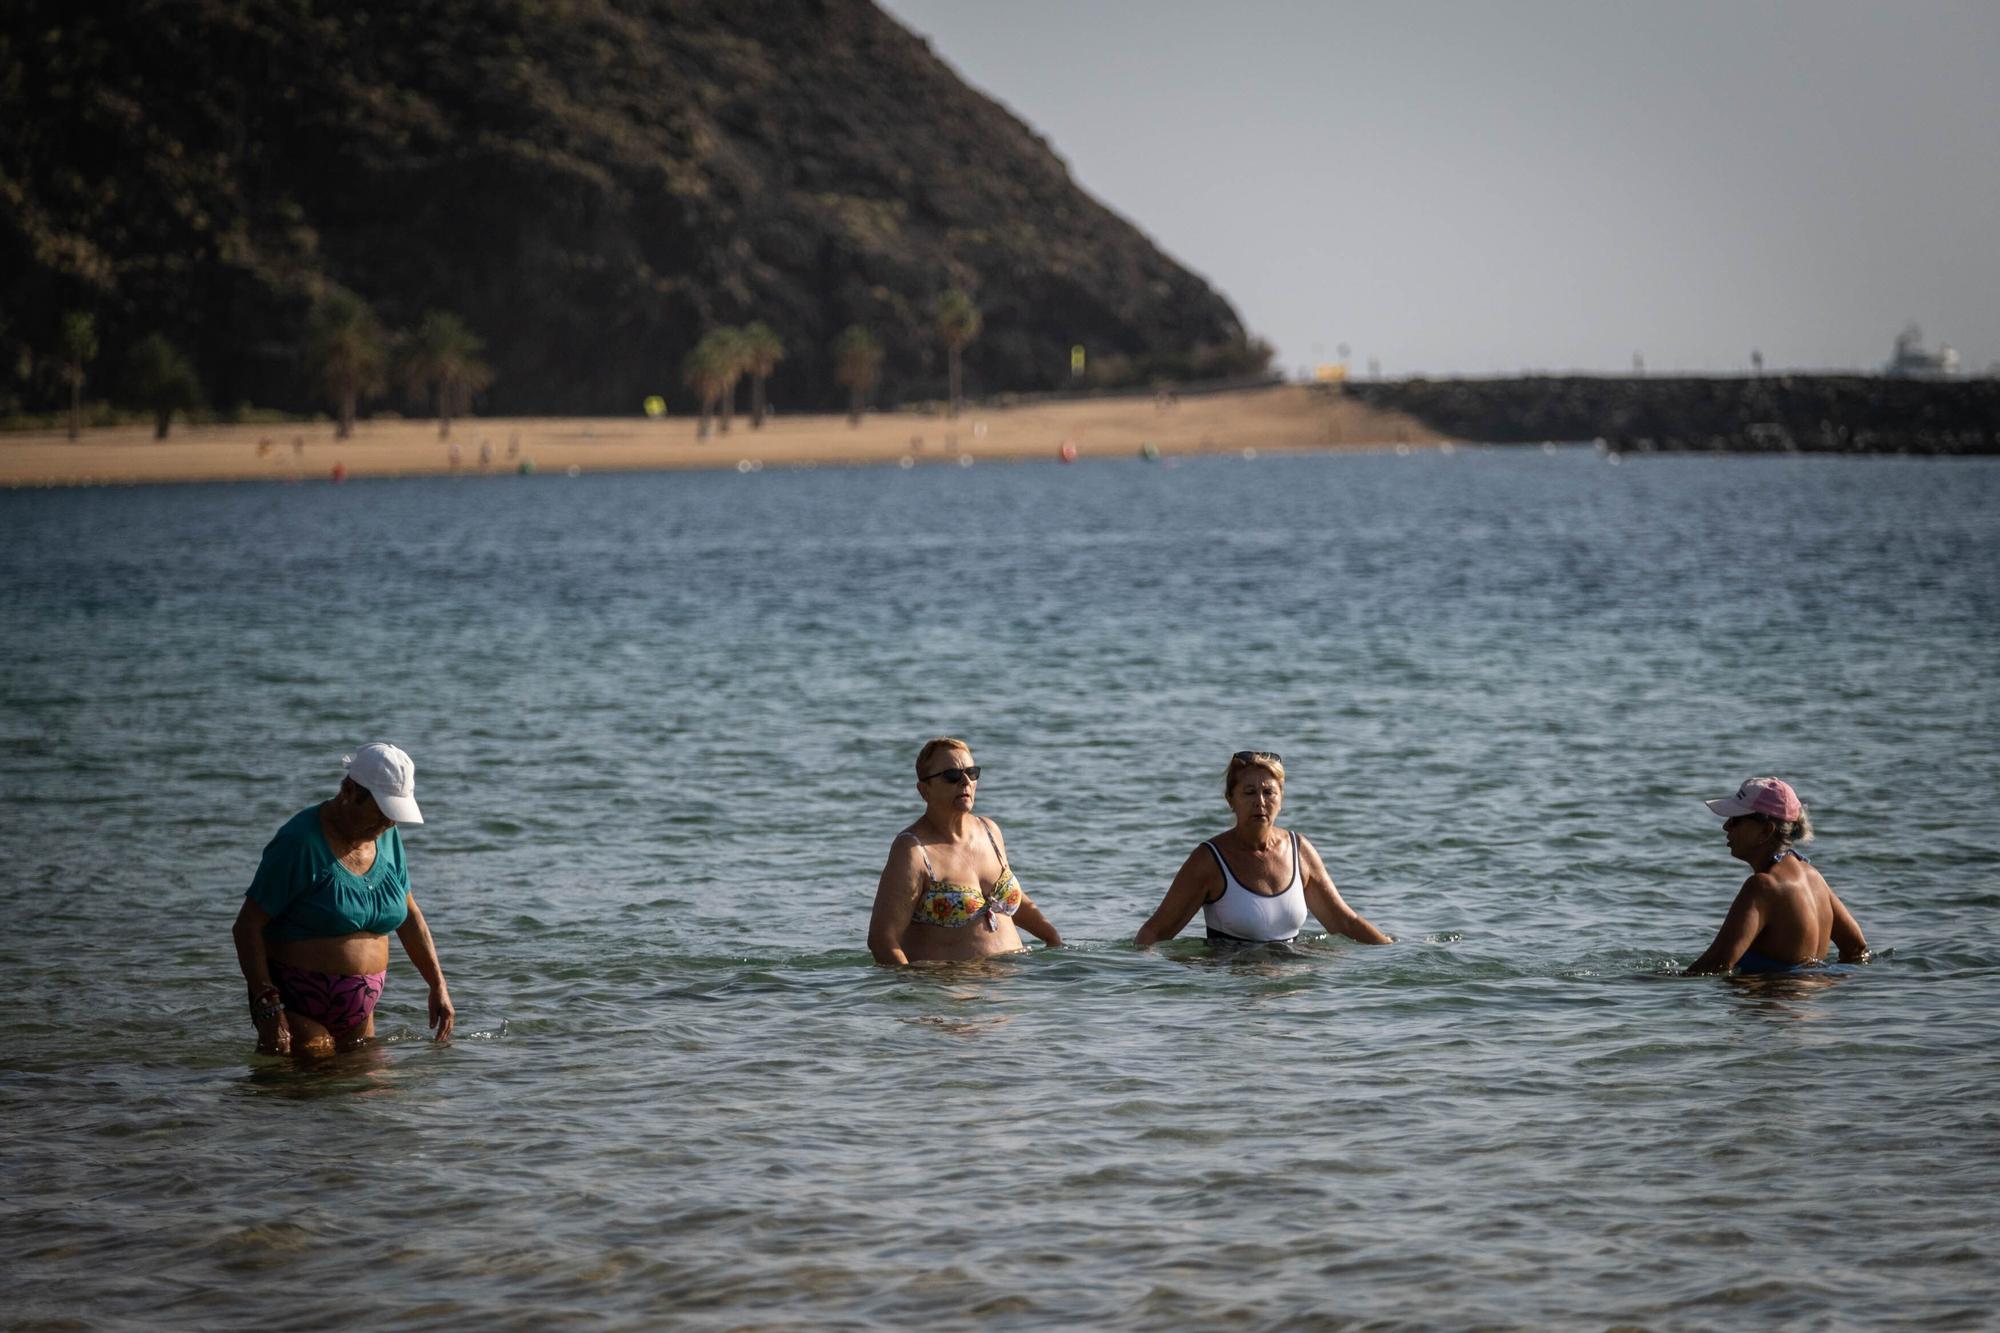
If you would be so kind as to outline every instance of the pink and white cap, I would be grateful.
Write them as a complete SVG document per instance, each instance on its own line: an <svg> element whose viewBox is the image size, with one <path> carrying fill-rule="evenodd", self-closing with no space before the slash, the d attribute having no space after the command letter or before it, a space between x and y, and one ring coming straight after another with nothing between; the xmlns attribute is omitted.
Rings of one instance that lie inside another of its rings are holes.
<svg viewBox="0 0 2000 1333"><path fill-rule="evenodd" d="M397 823L421 825L424 821L414 797L414 763L405 751L387 742L374 742L363 746L343 760L347 776L370 793L384 816Z"/></svg>
<svg viewBox="0 0 2000 1333"><path fill-rule="evenodd" d="M1774 776L1747 779L1732 797L1704 801L1711 812L1725 819L1744 815L1757 814L1788 822L1798 821L1803 815L1803 806L1792 787Z"/></svg>

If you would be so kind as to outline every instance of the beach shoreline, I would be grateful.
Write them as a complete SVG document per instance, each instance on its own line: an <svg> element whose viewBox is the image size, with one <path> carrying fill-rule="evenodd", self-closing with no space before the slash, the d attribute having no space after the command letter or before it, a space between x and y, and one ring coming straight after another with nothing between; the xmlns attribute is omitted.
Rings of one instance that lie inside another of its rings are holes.
<svg viewBox="0 0 2000 1333"><path fill-rule="evenodd" d="M1449 438L1404 415L1296 384L1169 399L1121 397L990 407L969 405L955 421L937 413L872 413L855 426L842 414L772 416L760 430L738 413L730 432L697 441L695 418L460 418L444 440L433 418L360 421L349 440L336 440L332 422L179 426L162 442L144 425L87 429L74 443L60 430L0 435L0 487L11 488L229 481L303 481L433 475L770 468L1055 460L1070 446L1078 460L1120 457L1361 449L1440 444Z"/></svg>

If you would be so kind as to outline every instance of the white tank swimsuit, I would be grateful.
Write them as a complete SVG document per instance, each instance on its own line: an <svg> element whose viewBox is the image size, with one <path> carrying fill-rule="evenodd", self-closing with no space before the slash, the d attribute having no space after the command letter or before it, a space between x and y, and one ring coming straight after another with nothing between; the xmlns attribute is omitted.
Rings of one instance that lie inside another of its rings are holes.
<svg viewBox="0 0 2000 1333"><path fill-rule="evenodd" d="M1205 843L1222 871L1225 887L1221 897L1202 906L1209 939L1240 942L1283 942L1295 938L1307 917L1297 832L1291 833L1294 872L1287 887L1276 894L1261 894L1249 890L1237 879L1214 841Z"/></svg>

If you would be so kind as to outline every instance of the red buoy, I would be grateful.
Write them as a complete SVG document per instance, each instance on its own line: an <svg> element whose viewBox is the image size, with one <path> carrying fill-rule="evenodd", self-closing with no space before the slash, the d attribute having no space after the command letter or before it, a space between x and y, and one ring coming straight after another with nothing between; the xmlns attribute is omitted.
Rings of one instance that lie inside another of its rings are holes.
<svg viewBox="0 0 2000 1333"><path fill-rule="evenodd" d="M336 462L331 471L331 480L337 483L345 481L347 474L347 470L343 462Z"/></svg>
<svg viewBox="0 0 2000 1333"><path fill-rule="evenodd" d="M1059 459L1066 464L1074 463L1078 456L1078 450L1073 442L1067 439L1061 442L1059 449Z"/></svg>

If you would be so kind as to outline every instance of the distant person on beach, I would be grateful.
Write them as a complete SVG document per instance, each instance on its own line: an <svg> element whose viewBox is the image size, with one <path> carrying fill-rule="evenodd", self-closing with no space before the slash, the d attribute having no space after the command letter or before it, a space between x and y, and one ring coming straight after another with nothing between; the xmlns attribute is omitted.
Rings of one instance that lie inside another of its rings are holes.
<svg viewBox="0 0 2000 1333"><path fill-rule="evenodd" d="M392 931L429 987L429 1023L440 1042L451 1035L455 1014L428 927L410 889L397 823L421 824L410 756L392 744L366 744L345 760L346 774L333 798L308 807L287 821L268 844L232 930L261 1053L320 1055L353 1048L374 1034L373 1014L385 981Z"/></svg>
<svg viewBox="0 0 2000 1333"><path fill-rule="evenodd" d="M895 837L877 887L867 944L877 964L968 960L1022 950L1021 929L1054 948L1062 945L1058 932L1021 888L1009 864L1004 841L995 822L972 813L981 771L964 741L942 736L923 745L916 760L917 790L926 805L923 815Z"/></svg>
<svg viewBox="0 0 2000 1333"><path fill-rule="evenodd" d="M1140 950L1176 936L1200 909L1211 943L1263 943L1289 941L1297 936L1309 912L1329 931L1366 944L1388 944L1394 941L1345 903L1311 842L1275 823L1283 802L1286 773L1281 758L1275 753L1245 750L1234 753L1225 772L1225 798L1236 818L1233 828L1196 847L1175 876L1158 908L1139 930L1134 943Z"/></svg>
<svg viewBox="0 0 2000 1333"><path fill-rule="evenodd" d="M1792 787L1773 776L1746 780L1733 796L1704 802L1722 820L1729 854L1751 866L1753 873L1743 882L1712 944L1687 970L1687 976L1736 971L1748 973L1786 971L1823 962L1830 944L1838 947L1840 962L1863 962L1869 954L1861 928L1822 876L1795 848L1814 837L1807 812Z"/></svg>

